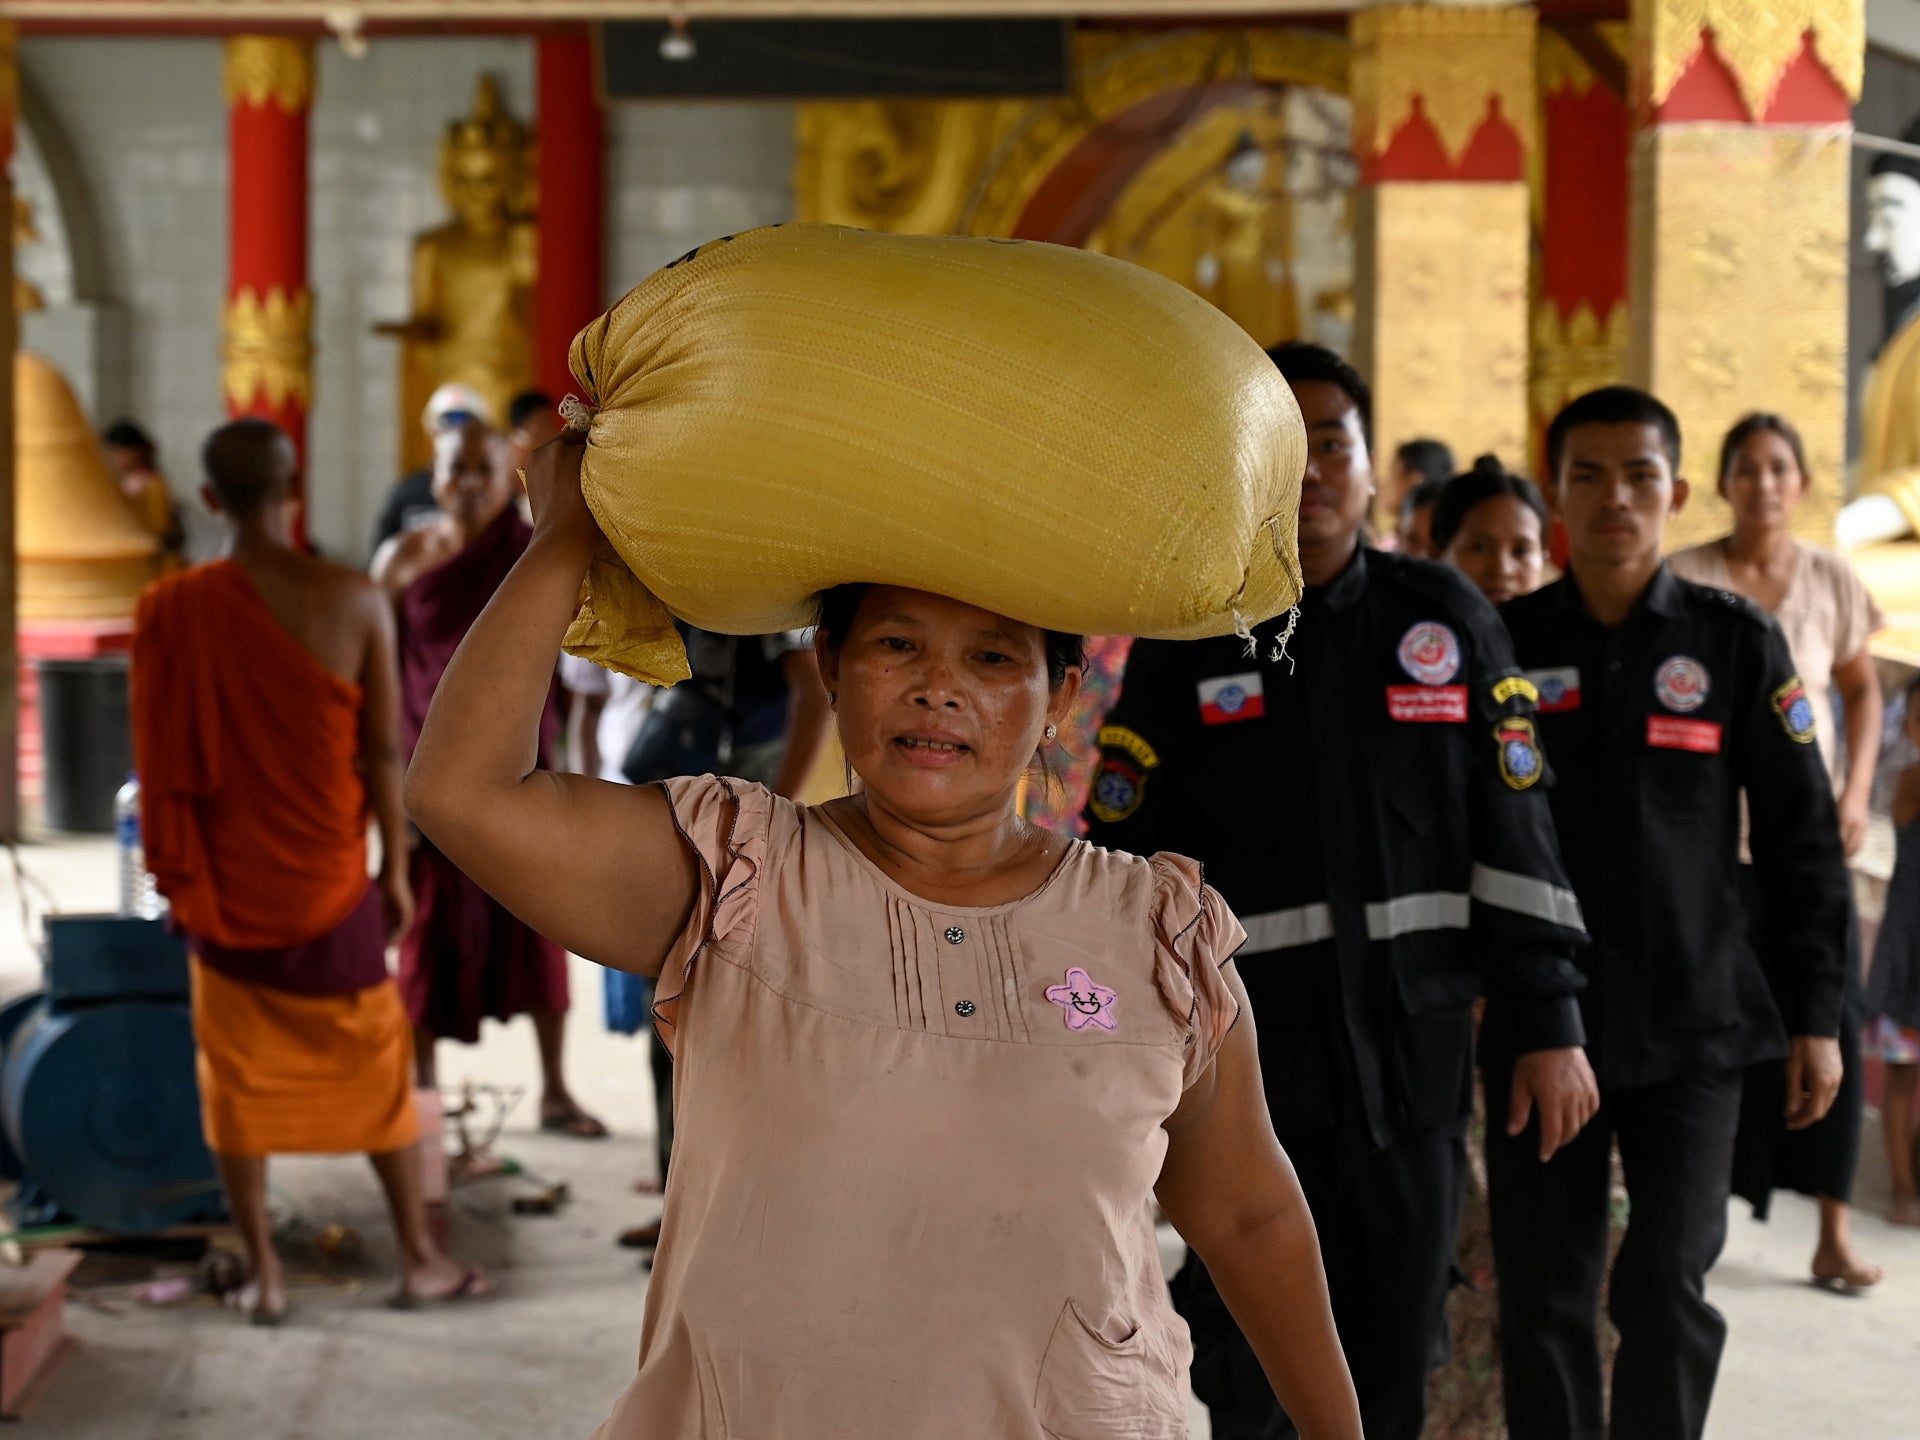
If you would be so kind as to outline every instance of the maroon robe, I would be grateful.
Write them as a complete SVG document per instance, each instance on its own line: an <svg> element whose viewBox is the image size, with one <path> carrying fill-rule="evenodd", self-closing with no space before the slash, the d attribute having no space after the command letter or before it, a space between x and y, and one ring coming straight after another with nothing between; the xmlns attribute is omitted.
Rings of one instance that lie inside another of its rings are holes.
<svg viewBox="0 0 1920 1440"><path fill-rule="evenodd" d="M514 917L423 838L413 854L411 877L417 907L414 923L401 948L400 986L414 1025L440 1038L476 1042L482 1017L506 1019L520 1013L565 1011L569 1002L565 951ZM456 649L530 541L531 531L511 504L500 517L454 558L419 578L401 594L398 607L403 744L410 760L435 690ZM549 765L560 722L557 690L551 689L541 723L540 765Z"/></svg>

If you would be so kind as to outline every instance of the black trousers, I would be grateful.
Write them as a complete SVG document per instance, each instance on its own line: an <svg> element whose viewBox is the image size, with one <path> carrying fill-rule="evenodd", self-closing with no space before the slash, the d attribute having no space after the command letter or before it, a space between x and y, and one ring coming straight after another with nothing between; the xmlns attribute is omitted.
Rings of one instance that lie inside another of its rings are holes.
<svg viewBox="0 0 1920 1440"><path fill-rule="evenodd" d="M1489 1129L1487 1152L1493 1246L1498 1277L1505 1398L1511 1440L1697 1440L1703 1432L1726 1333L1725 1320L1705 1298L1705 1279L1726 1241L1732 1150L1741 1104L1741 1071L1687 1077L1652 1086L1603 1092L1600 1114L1546 1165L1538 1160L1537 1120L1517 1139ZM1608 1314L1622 1337L1613 1375L1610 1432L1603 1418L1598 1316L1608 1257L1611 1149L1617 1138L1629 1196L1631 1216L1608 1288ZM1488 1094L1505 1094L1511 1067L1488 1061Z"/></svg>
<svg viewBox="0 0 1920 1440"><path fill-rule="evenodd" d="M1847 935L1847 965L1843 994L1843 1015L1839 1037L1843 1066L1842 1084L1826 1117L1801 1131L1788 1131L1784 1126L1786 1063L1782 1059L1753 1066L1746 1071L1742 1114L1733 1159L1733 1193L1751 1203L1756 1220L1769 1219L1772 1192L1779 1188L1850 1203L1861 1150L1864 1097L1862 1033L1866 1023L1860 929L1857 914L1850 914ZM1751 917L1761 915L1759 887L1752 865L1741 866L1741 893ZM1764 956L1770 952L1763 936L1754 933L1755 951Z"/></svg>
<svg viewBox="0 0 1920 1440"><path fill-rule="evenodd" d="M1451 1132L1410 1136L1377 1153L1354 1153L1349 1142L1287 1146L1316 1224L1337 1329L1357 1389L1367 1440L1417 1440L1423 1427L1426 1385L1438 1343L1452 1266L1464 1168L1464 1140ZM1172 1283L1174 1306L1189 1324L1195 1349L1192 1378L1195 1394L1209 1408L1214 1440L1293 1440L1297 1433L1280 1408L1248 1343L1238 1330L1201 1262L1192 1255Z"/></svg>

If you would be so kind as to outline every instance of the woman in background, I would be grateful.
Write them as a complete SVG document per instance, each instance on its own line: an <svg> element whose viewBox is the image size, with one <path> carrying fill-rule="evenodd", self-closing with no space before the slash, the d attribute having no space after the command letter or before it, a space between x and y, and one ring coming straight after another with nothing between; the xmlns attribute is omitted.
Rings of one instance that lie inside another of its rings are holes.
<svg viewBox="0 0 1920 1440"><path fill-rule="evenodd" d="M1815 717L1815 736L1835 785L1844 851L1853 858L1866 839L1869 803L1882 726L1883 701L1867 641L1884 620L1863 584L1843 556L1797 540L1790 527L1809 480L1801 436L1779 415L1754 413L1738 422L1724 437L1717 486L1735 515L1732 533L1670 557L1671 567L1681 578L1743 595L1774 616L1784 632ZM1843 1085L1827 1118L1799 1132L1784 1130L1784 1076L1778 1061L1749 1071L1734 1170L1734 1191L1752 1204L1756 1218L1766 1219L1772 1189L1783 1186L1818 1199L1821 1230L1811 1266L1814 1283L1848 1293L1860 1293L1881 1281L1885 1271L1862 1261L1851 1243L1848 1215L1862 1120L1860 959L1857 925L1850 948L1847 1001L1840 1034L1844 1068ZM1842 702L1843 736L1834 734L1834 691Z"/></svg>
<svg viewBox="0 0 1920 1440"><path fill-rule="evenodd" d="M1541 494L1529 479L1507 472L1493 455L1482 455L1470 470L1453 479L1435 502L1431 536L1437 554L1473 582L1496 607L1539 588L1543 582L1546 553L1547 512Z"/></svg>

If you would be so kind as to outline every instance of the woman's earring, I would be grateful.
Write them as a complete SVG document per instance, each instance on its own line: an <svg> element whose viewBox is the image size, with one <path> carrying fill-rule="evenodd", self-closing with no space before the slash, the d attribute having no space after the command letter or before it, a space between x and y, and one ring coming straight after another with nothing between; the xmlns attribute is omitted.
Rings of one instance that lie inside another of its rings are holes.
<svg viewBox="0 0 1920 1440"><path fill-rule="evenodd" d="M1058 732L1058 726L1049 722L1046 726L1043 733L1045 741L1051 743L1056 739Z"/></svg>

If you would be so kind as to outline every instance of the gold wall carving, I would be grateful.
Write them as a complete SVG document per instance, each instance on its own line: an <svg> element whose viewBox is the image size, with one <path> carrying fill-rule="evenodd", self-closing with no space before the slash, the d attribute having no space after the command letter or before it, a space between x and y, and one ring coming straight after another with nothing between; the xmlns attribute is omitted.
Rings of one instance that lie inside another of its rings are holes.
<svg viewBox="0 0 1920 1440"><path fill-rule="evenodd" d="M1600 75L1559 30L1548 24L1538 28L1538 91L1543 97L1564 90L1582 94L1600 81ZM1624 63L1629 59L1631 43L1629 27L1622 22L1595 22L1590 28Z"/></svg>
<svg viewBox="0 0 1920 1440"><path fill-rule="evenodd" d="M1380 456L1415 436L1440 436L1463 458L1490 451L1514 467L1528 458L1529 298L1528 186L1517 182L1385 182L1362 192L1362 307L1355 361L1374 385L1374 449Z"/></svg>
<svg viewBox="0 0 1920 1440"><path fill-rule="evenodd" d="M1859 100L1863 83L1866 30L1864 0L1632 0L1631 9L1636 78L1646 89L1640 100L1655 105L1665 102L1681 74L1703 47L1705 33L1711 30L1716 51L1732 72L1750 116L1763 115L1787 66L1799 54L1808 32L1812 33L1814 53L1852 99Z"/></svg>
<svg viewBox="0 0 1920 1440"><path fill-rule="evenodd" d="M223 75L226 104L231 108L244 104L258 108L272 102L290 113L309 107L314 93L313 47L310 40L286 36L241 35L230 38L226 43Z"/></svg>
<svg viewBox="0 0 1920 1440"><path fill-rule="evenodd" d="M17 21L0 19L0 124L10 129L18 117Z"/></svg>
<svg viewBox="0 0 1920 1440"><path fill-rule="evenodd" d="M1201 294L1265 346L1305 334L1346 348L1352 321L1352 170L1346 102L1290 89L1270 90L1209 110L1187 125L1137 171L1085 243L1085 248L1141 265ZM1245 173L1236 157L1250 140L1259 153L1257 176Z"/></svg>
<svg viewBox="0 0 1920 1440"><path fill-rule="evenodd" d="M941 102L880 100L802 104L797 107L795 182L797 218L899 233L951 233L957 229L996 140L1017 118L1025 102L993 101Z"/></svg>
<svg viewBox="0 0 1920 1440"><path fill-rule="evenodd" d="M1133 107L1167 91L1240 79L1256 85L1303 85L1344 93L1349 83L1349 45L1337 35L1277 28L1190 29L1148 37L1117 31L1083 31L1075 36L1073 93L1036 102L830 102L799 106L795 172L796 212L800 218L890 231L994 235L1010 233L1038 188L1061 160L1093 132Z"/></svg>
<svg viewBox="0 0 1920 1440"><path fill-rule="evenodd" d="M1678 547L1722 533L1731 522L1712 473L1720 437L1742 414L1755 409L1776 410L1794 420L1806 442L1812 485L1795 526L1807 537L1828 540L1841 498L1845 457L1849 142L1844 130L1703 123L1653 128L1637 136L1633 160L1631 375L1668 401L1681 419L1694 498L1668 537Z"/></svg>
<svg viewBox="0 0 1920 1440"><path fill-rule="evenodd" d="M1546 422L1571 400L1591 389L1624 381L1627 372L1631 336L1626 304L1612 305L1603 322L1585 302L1578 305L1570 317L1563 319L1558 304L1542 299L1534 307L1532 327L1532 407L1537 421Z"/></svg>
<svg viewBox="0 0 1920 1440"><path fill-rule="evenodd" d="M292 296L276 285L263 298L253 288L243 288L228 301L223 315L222 385L229 404L236 409L252 406L260 397L277 410L291 400L304 409L311 400L311 341L312 295L303 288Z"/></svg>
<svg viewBox="0 0 1920 1440"><path fill-rule="evenodd" d="M1356 148L1377 154L1412 115L1417 96L1451 160L1457 162L1488 113L1490 99L1497 96L1502 114L1531 152L1536 133L1536 98L1533 79L1536 20L1532 7L1466 8L1397 5L1360 11L1352 20Z"/></svg>

